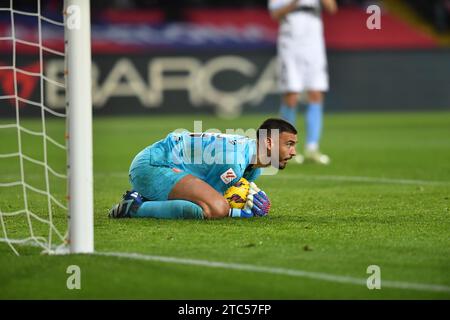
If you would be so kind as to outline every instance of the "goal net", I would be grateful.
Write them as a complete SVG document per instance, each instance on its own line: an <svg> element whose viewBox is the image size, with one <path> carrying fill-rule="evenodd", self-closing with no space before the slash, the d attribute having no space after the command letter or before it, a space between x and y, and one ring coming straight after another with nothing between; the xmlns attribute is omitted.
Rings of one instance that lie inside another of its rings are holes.
<svg viewBox="0 0 450 320"><path fill-rule="evenodd" d="M28 248L22 244L32 245L50 253L55 252L55 248L68 248L72 252L93 252L92 193L92 132L90 80L90 24L88 0L56 1L37 0L27 1L0 0L0 140L0 222L1 228L0 241L9 246L17 255Z"/></svg>

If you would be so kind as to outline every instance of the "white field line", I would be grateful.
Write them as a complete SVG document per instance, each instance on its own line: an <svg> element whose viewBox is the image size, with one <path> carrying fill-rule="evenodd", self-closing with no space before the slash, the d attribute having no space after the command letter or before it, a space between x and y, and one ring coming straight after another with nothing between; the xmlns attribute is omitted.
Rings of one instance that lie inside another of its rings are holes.
<svg viewBox="0 0 450 320"><path fill-rule="evenodd" d="M110 252L97 252L93 255L123 258L138 260L159 262L177 264L234 270L255 272L307 278L312 279L338 283L353 284L363 286L367 285L367 279L336 275L325 273L307 271L296 269L290 269L274 267L270 267L247 264L229 263L204 260L161 256L147 255L136 253ZM385 280L381 280L381 288L387 288L404 289L424 291L443 292L450 293L450 286L429 284L404 282Z"/></svg>
<svg viewBox="0 0 450 320"><path fill-rule="evenodd" d="M366 287L367 279L348 276L344 276L325 273L275 267L262 266L247 264L221 262L205 260L173 257L163 256L149 255L138 253L114 252L96 252L86 255L97 256L114 257L119 258L175 264L186 265L233 270L254 272L306 278L331 282L357 285ZM388 288L412 290L450 293L450 286L421 283L415 283L386 280L381 280L381 288ZM43 244L36 243L30 239L21 240L0 238L0 242L8 242L12 244L29 245L27 246L41 247ZM59 249L62 254L67 254L69 250L63 250L61 246L52 245L53 250Z"/></svg>

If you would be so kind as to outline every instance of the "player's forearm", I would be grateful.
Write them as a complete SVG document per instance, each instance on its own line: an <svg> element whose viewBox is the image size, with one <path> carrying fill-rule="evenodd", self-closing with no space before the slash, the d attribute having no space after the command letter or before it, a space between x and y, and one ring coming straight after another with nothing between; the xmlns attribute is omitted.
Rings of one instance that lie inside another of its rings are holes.
<svg viewBox="0 0 450 320"><path fill-rule="evenodd" d="M323 7L325 11L331 14L335 14L338 10L338 6L337 5L336 0L321 0L322 2Z"/></svg>
<svg viewBox="0 0 450 320"><path fill-rule="evenodd" d="M289 4L278 9L272 10L271 12L271 16L278 21L282 19L288 14L296 9L300 0L294 0L289 3Z"/></svg>

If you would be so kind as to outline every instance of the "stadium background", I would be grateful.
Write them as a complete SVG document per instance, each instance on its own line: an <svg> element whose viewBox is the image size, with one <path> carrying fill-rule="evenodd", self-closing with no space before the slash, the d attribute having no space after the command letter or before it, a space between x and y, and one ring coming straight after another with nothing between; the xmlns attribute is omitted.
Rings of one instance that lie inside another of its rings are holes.
<svg viewBox="0 0 450 320"><path fill-rule="evenodd" d="M94 84L94 115L114 114L207 113L230 117L257 112L276 112L279 104L276 83L275 66L277 23L270 18L264 1L138 1L127 0L123 1L92 1L92 41ZM448 75L450 68L450 50L448 46L449 10L447 1L383 1L382 30L369 30L366 26L368 3L361 1L340 1L340 13L334 16L324 15L326 41L328 52L331 89L326 98L326 110L331 112L356 111L394 111L450 109L450 79ZM17 50L20 57L19 62L25 70L32 70L38 66L36 49L19 45ZM36 99L38 93L37 78L19 74L20 95ZM62 48L62 30L43 25L44 43L53 48ZM64 108L64 91L47 84L45 98L51 108ZM37 35L33 21L25 19L16 29L17 36L25 40L36 41ZM46 60L46 73L51 77L63 80L63 62L54 57ZM11 65L11 47L5 44L0 52L0 64ZM44 10L49 17L59 15L57 1L48 1ZM2 93L13 90L7 82L13 73L3 72L0 87ZM442 7L442 13L435 8L433 16L418 17L414 10L418 7L422 13L431 12L427 6ZM0 34L9 32L9 19L5 14L0 21ZM14 102L0 109L0 115L15 115ZM30 1L16 1L14 5L30 7ZM31 114L33 110L24 108L23 114Z"/></svg>

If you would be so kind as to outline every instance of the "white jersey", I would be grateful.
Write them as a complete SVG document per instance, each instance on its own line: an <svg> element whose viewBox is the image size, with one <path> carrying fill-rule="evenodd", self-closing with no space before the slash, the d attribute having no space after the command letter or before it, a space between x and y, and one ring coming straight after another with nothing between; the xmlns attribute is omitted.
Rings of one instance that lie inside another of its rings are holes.
<svg viewBox="0 0 450 320"><path fill-rule="evenodd" d="M290 3L293 0L269 0L269 9L271 10L280 8ZM299 5L311 7L316 7L320 6L320 0L300 0L298 4Z"/></svg>
<svg viewBox="0 0 450 320"><path fill-rule="evenodd" d="M327 65L322 21L320 14L321 0L300 0L297 5L299 7L312 7L317 9L317 13L308 11L294 11L286 15L280 22L278 41L279 71L279 86L282 92L300 92L304 90L313 90L328 91L328 80ZM269 0L268 6L270 11L279 9L289 4L293 0Z"/></svg>
<svg viewBox="0 0 450 320"><path fill-rule="evenodd" d="M311 12L297 11L293 11L285 16L280 22L279 37L281 38L286 37L290 38L295 37L296 41L300 41L304 42L309 40L312 41L317 41L317 38L321 39L323 36L323 30L321 17ZM297 4L298 7L307 7L316 8L318 13L320 12L321 0L300 0ZM269 0L269 11L276 10L285 6L292 2L292 0Z"/></svg>

